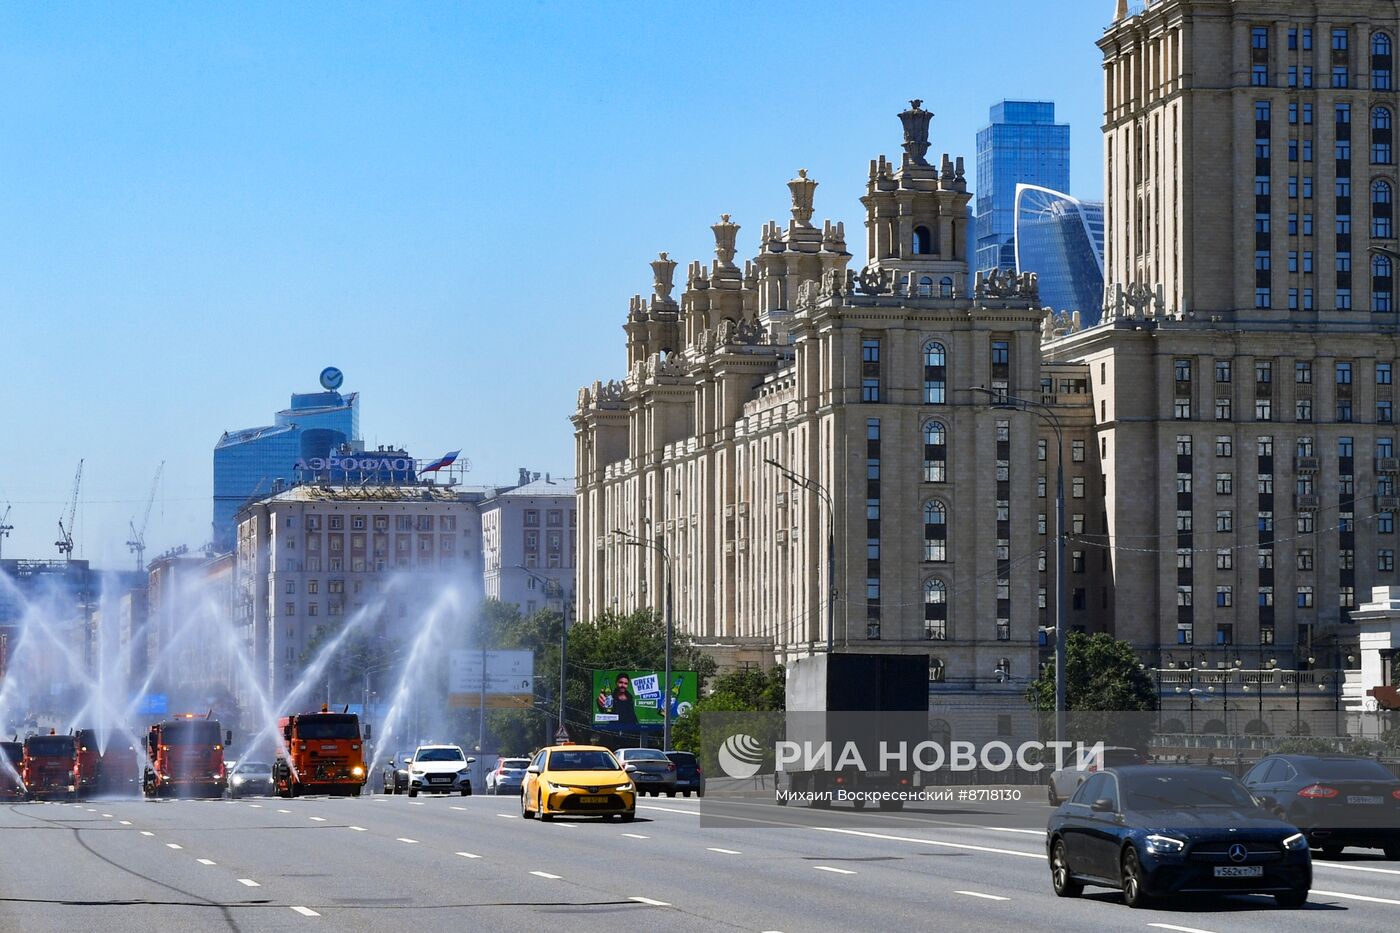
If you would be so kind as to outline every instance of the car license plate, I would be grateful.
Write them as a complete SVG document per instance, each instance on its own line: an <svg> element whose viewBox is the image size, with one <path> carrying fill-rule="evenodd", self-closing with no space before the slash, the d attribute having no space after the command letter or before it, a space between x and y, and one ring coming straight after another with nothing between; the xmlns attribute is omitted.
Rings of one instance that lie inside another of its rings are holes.
<svg viewBox="0 0 1400 933"><path fill-rule="evenodd" d="M1243 878L1262 877L1263 871L1263 865L1245 865L1241 866L1215 866L1213 875L1218 878Z"/></svg>
<svg viewBox="0 0 1400 933"><path fill-rule="evenodd" d="M638 772L637 777L646 780L661 780L661 774L647 772Z"/></svg>
<svg viewBox="0 0 1400 933"><path fill-rule="evenodd" d="M584 804L603 804L607 802L607 796L580 796L580 802Z"/></svg>
<svg viewBox="0 0 1400 933"><path fill-rule="evenodd" d="M447 783L451 781L451 776L432 776L429 780L433 783Z"/></svg>
<svg viewBox="0 0 1400 933"><path fill-rule="evenodd" d="M1347 798L1347 803L1353 805L1379 805L1383 802L1383 798L1379 796L1359 795L1349 795Z"/></svg>

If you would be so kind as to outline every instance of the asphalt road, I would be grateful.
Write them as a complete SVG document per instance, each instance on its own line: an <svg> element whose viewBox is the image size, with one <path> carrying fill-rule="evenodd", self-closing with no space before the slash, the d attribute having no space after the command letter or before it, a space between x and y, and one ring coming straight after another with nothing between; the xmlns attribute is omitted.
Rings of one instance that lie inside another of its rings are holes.
<svg viewBox="0 0 1400 933"><path fill-rule="evenodd" d="M1038 830L1049 810L1041 804L973 820L951 807L883 816L831 809L817 825L793 825L788 810L736 800L722 828L702 826L697 799L644 798L634 824L588 820L523 821L515 797L366 797L355 799L172 801L109 800L0 805L0 931L181 931L452 930L486 927L578 933L625 930L997 930L1275 931L1279 928L1378 931L1400 926L1400 864L1358 852L1338 861L1316 859L1313 897L1304 911L1283 911L1261 896L1189 901L1150 911L1130 911L1113 892L1095 890L1077 901L1053 897Z"/></svg>

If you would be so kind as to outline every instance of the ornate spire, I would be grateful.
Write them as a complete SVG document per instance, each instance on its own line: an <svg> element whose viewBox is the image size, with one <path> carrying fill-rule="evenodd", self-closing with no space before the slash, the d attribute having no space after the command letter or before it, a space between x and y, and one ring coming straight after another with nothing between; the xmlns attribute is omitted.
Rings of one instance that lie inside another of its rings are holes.
<svg viewBox="0 0 1400 933"><path fill-rule="evenodd" d="M1124 20L1128 15L1128 0L1117 0L1117 5L1114 20L1115 23Z"/></svg>
<svg viewBox="0 0 1400 933"><path fill-rule="evenodd" d="M650 263L654 276L654 292L655 298L659 303L668 304L672 303L671 293L674 287L674 271L677 265L676 261L669 259L667 252L661 251L657 259Z"/></svg>
<svg viewBox="0 0 1400 933"><path fill-rule="evenodd" d="M922 100L918 99L910 100L910 109L899 113L904 129L904 139L903 148L910 162L917 165L927 165L925 157L929 147L928 133L932 112L921 109Z"/></svg>
<svg viewBox="0 0 1400 933"><path fill-rule="evenodd" d="M736 268L733 262L736 252L735 245L738 231L740 226L731 222L729 214L722 214L720 222L711 226L716 242L716 254L718 267L724 269L732 269Z"/></svg>
<svg viewBox="0 0 1400 933"><path fill-rule="evenodd" d="M800 227L809 227L813 213L813 198L814 190L818 183L814 180L808 178L806 169L799 169L798 176L787 183L791 193L793 205L791 209L794 223Z"/></svg>

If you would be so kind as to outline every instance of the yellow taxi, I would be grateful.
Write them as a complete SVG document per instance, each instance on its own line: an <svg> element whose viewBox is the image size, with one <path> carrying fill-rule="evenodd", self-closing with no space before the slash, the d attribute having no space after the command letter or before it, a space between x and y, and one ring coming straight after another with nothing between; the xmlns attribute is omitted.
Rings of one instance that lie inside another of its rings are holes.
<svg viewBox="0 0 1400 933"><path fill-rule="evenodd" d="M618 815L625 823L635 819L636 789L629 777L607 747L567 744L544 747L534 755L526 772L521 796L522 816L527 819L537 817L546 822L558 815L598 815L609 819Z"/></svg>

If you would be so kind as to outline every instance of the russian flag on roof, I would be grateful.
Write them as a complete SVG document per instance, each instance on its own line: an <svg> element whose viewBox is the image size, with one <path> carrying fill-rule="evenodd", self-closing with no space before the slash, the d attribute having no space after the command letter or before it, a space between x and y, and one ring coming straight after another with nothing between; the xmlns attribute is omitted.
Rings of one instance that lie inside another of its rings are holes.
<svg viewBox="0 0 1400 933"><path fill-rule="evenodd" d="M461 452L459 449L448 453L442 457L422 467L419 471L421 473L434 472L453 464Z"/></svg>

